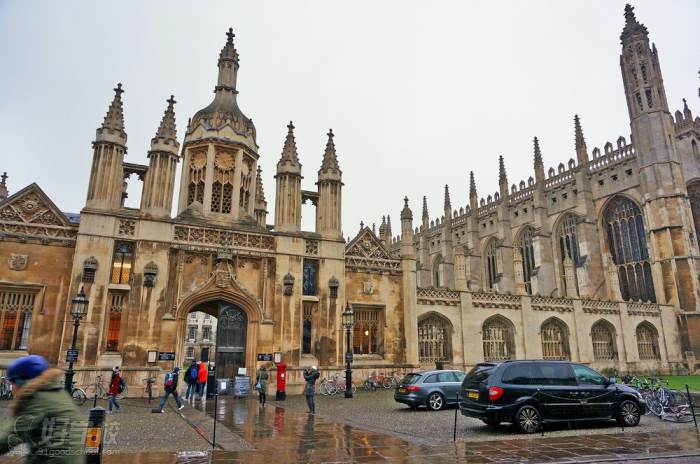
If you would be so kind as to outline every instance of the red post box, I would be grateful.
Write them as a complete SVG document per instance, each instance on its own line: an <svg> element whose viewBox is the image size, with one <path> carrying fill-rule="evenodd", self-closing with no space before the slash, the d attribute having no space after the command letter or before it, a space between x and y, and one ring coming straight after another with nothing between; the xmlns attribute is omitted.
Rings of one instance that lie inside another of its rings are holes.
<svg viewBox="0 0 700 464"><path fill-rule="evenodd" d="M286 364L283 362L277 364L277 373L276 382L277 382L276 399L278 401L282 401L286 399Z"/></svg>

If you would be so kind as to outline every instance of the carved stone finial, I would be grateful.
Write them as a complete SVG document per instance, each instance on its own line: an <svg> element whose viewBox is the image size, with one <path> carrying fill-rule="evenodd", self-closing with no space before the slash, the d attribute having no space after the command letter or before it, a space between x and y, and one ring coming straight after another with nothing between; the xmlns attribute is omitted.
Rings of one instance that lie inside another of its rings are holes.
<svg viewBox="0 0 700 464"><path fill-rule="evenodd" d="M172 94L167 101L168 105L161 120L161 122L155 136L151 141L152 145L160 141L162 141L167 144L177 144L176 122L175 120L174 105L176 102Z"/></svg>
<svg viewBox="0 0 700 464"><path fill-rule="evenodd" d="M401 213L400 217L402 221L412 221L413 215L408 203L409 201L407 196L405 196L404 201L404 206L401 212Z"/></svg>
<svg viewBox="0 0 700 464"><path fill-rule="evenodd" d="M278 172L286 167L296 172L301 170L301 165L299 161L294 132L295 127L291 120L287 126L288 132L284 144L281 157L277 164L277 168Z"/></svg>
<svg viewBox="0 0 700 464"><path fill-rule="evenodd" d="M446 183L445 185L444 192L444 209L447 210L451 210L451 204L449 191L449 187Z"/></svg>
<svg viewBox="0 0 700 464"><path fill-rule="evenodd" d="M503 184L507 184L507 178L504 164L504 160L502 155L499 155L499 185Z"/></svg>
<svg viewBox="0 0 700 464"><path fill-rule="evenodd" d="M475 197L477 196L477 192L475 182L474 172L470 171L469 177L470 193L470 197Z"/></svg>
<svg viewBox="0 0 700 464"><path fill-rule="evenodd" d="M544 165L543 164L541 152L538 139L537 137L534 137L533 144L534 142L534 163L535 167L539 167Z"/></svg>

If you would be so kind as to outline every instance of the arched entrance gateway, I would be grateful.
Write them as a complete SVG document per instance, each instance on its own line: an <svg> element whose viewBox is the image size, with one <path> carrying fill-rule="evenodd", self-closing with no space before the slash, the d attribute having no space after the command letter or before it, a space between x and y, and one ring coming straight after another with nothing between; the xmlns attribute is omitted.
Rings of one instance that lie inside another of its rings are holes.
<svg viewBox="0 0 700 464"><path fill-rule="evenodd" d="M177 354L176 365L183 365L185 361L185 341L189 314L197 311L205 313L217 318L216 339L215 343L216 351L212 360L216 364L216 378L234 378L241 366L247 368L247 374L254 378L256 363L258 330L262 317L261 306L256 297L243 287L236 279L228 259L219 257L216 268L208 280L188 294L180 303L177 310L177 333L176 350Z"/></svg>

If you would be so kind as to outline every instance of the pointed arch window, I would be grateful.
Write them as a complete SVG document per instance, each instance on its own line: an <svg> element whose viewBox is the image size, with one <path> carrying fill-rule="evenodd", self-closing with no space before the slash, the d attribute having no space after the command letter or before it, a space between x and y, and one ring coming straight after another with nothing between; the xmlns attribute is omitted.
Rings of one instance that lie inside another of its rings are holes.
<svg viewBox="0 0 700 464"><path fill-rule="evenodd" d="M451 325L447 319L437 314L433 314L418 322L419 363L424 364L433 364L439 362L451 362L452 358L451 341Z"/></svg>
<svg viewBox="0 0 700 464"><path fill-rule="evenodd" d="M493 361L515 359L515 354L514 331L512 322L501 316L493 316L485 321L482 328L482 338L484 357L484 361Z"/></svg>
<svg viewBox="0 0 700 464"><path fill-rule="evenodd" d="M640 360L660 360L660 354L658 340L658 332L654 326L647 322L641 322L636 329L637 345Z"/></svg>
<svg viewBox="0 0 700 464"><path fill-rule="evenodd" d="M700 232L700 181L695 181L688 185L687 190L691 208L694 224L694 229L696 240L700 239L700 235L698 235Z"/></svg>
<svg viewBox="0 0 700 464"><path fill-rule="evenodd" d="M580 260L580 255L577 226L577 217L569 212L562 220L559 225L557 231L559 255L560 288L563 289L561 295L578 295L578 285L576 271L576 267ZM575 288L567 288L572 285Z"/></svg>
<svg viewBox="0 0 700 464"><path fill-rule="evenodd" d="M206 150L201 150L192 153L191 156L189 170L189 178L187 204L188 206L195 202L195 201L203 205L204 197L205 175L207 160L207 155Z"/></svg>
<svg viewBox="0 0 700 464"><path fill-rule="evenodd" d="M212 187L211 212L227 214L232 212L232 199L235 165L235 154L228 151L216 152L214 167L214 178Z"/></svg>
<svg viewBox="0 0 700 464"><path fill-rule="evenodd" d="M441 271L441 267L443 263L443 259L442 255L438 255L434 260L432 269L433 279L433 285L436 287L441 287L443 284L442 274Z"/></svg>
<svg viewBox="0 0 700 464"><path fill-rule="evenodd" d="M623 299L627 301L633 301L656 302L656 298L653 283L644 223L640 208L629 198L619 196L613 199L605 209L603 219L606 231L609 252L613 262L617 267L620 290Z"/></svg>
<svg viewBox="0 0 700 464"><path fill-rule="evenodd" d="M541 329L542 355L543 359L554 360L570 360L570 354L568 336L568 328L564 322L556 318L552 318L544 322Z"/></svg>
<svg viewBox="0 0 700 464"><path fill-rule="evenodd" d="M493 289L498 281L498 271L496 249L496 239L492 237L487 244L484 255L485 257L485 262L486 270L485 268L487 288Z"/></svg>
<svg viewBox="0 0 700 464"><path fill-rule="evenodd" d="M522 269L522 278L527 293L532 295L532 277L534 273L535 265L534 258L533 235L533 229L530 227L526 227L521 233L519 238L516 243L516 253L519 253L519 257L521 261Z"/></svg>
<svg viewBox="0 0 700 464"><path fill-rule="evenodd" d="M592 326L591 333L594 358L596 360L617 360L617 353L615 339L615 331L613 326L607 321L602 320L597 322Z"/></svg>

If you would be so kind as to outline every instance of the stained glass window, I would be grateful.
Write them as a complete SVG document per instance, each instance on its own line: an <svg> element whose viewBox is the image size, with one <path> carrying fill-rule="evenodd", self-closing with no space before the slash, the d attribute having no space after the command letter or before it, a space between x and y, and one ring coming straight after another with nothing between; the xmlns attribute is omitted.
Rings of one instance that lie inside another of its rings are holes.
<svg viewBox="0 0 700 464"><path fill-rule="evenodd" d="M484 356L485 361L507 360L515 358L515 352L514 333L512 323L501 316L494 316L485 321L482 328L482 336Z"/></svg>
<svg viewBox="0 0 700 464"><path fill-rule="evenodd" d="M541 328L542 354L543 359L556 360L569 360L568 328L565 323L555 318L545 321Z"/></svg>
<svg viewBox="0 0 700 464"><path fill-rule="evenodd" d="M317 295L318 266L318 261L311 259L304 259L303 266L303 284L302 288L303 292L303 295L309 296L313 296Z"/></svg>
<svg viewBox="0 0 700 464"><path fill-rule="evenodd" d="M452 358L451 343L451 326L445 318L436 314L433 314L418 322L419 363L424 364L433 364L439 362L451 362Z"/></svg>
<svg viewBox="0 0 700 464"><path fill-rule="evenodd" d="M535 266L534 258L533 235L533 231L531 227L526 227L521 233L516 243L516 253L519 253L522 263L523 282L524 282L527 294L532 294L532 283L531 281Z"/></svg>
<svg viewBox="0 0 700 464"><path fill-rule="evenodd" d="M490 288L494 288L498 280L498 273L496 251L496 239L491 239L488 243L485 250L486 277L487 287Z"/></svg>

